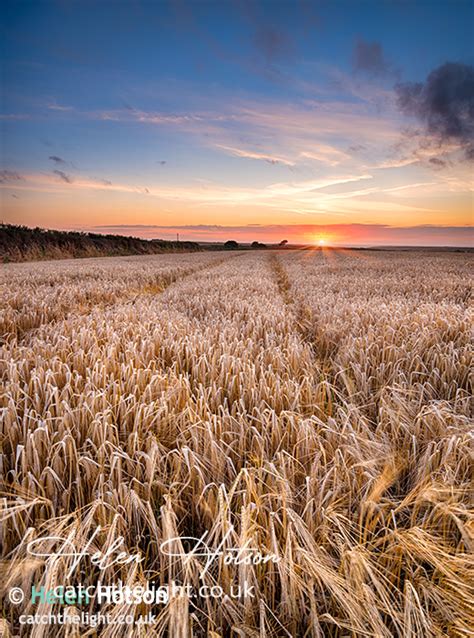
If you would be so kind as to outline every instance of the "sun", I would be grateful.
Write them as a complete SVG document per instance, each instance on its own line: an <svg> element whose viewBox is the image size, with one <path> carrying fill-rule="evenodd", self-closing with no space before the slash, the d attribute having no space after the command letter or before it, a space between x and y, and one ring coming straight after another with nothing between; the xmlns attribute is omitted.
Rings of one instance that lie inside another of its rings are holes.
<svg viewBox="0 0 474 638"><path fill-rule="evenodd" d="M313 234L311 238L311 244L315 247L323 248L327 248L332 247L332 243L333 237L327 234L321 234Z"/></svg>

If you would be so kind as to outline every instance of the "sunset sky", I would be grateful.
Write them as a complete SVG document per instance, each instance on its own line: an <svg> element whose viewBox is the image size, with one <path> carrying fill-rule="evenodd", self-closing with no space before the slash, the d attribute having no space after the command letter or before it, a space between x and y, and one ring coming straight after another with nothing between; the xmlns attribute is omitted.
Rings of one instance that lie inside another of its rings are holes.
<svg viewBox="0 0 474 638"><path fill-rule="evenodd" d="M473 3L460 1L268 2L225 1L213 2L76 1L9 1L5 7L1 32L3 64L1 118L3 151L0 178L3 221L51 228L91 230L147 237L211 240L318 242L352 245L385 244L471 245L473 234L474 98Z"/></svg>

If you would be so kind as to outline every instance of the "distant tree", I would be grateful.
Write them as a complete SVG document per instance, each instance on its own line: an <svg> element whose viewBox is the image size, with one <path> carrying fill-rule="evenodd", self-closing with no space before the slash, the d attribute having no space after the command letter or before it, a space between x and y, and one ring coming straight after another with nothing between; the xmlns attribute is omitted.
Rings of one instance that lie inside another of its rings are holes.
<svg viewBox="0 0 474 638"><path fill-rule="evenodd" d="M288 240L284 239L286 240L282 240L279 244L279 246L283 247L284 246L288 244Z"/></svg>
<svg viewBox="0 0 474 638"><path fill-rule="evenodd" d="M238 243L234 240L229 240L225 242L224 247L227 249L236 249L239 247Z"/></svg>
<svg viewBox="0 0 474 638"><path fill-rule="evenodd" d="M266 248L266 244L258 242L259 241L253 241L251 245L251 248L256 249L261 249Z"/></svg>

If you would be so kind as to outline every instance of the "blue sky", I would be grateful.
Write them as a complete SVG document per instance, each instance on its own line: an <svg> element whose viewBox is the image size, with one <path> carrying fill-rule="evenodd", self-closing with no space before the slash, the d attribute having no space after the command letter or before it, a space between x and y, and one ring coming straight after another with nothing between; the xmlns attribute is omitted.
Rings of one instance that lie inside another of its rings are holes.
<svg viewBox="0 0 474 638"><path fill-rule="evenodd" d="M472 162L466 161L473 122L464 115L473 62L473 4L469 2L396 2L65 2L7 2L1 31L3 64L2 137L2 215L5 221L61 228L119 228L143 236L170 235L180 226L209 226L206 238L225 238L235 225L259 224L270 229L275 224L300 240L308 238L308 225L321 235L325 226L360 224L371 226L468 226L472 220ZM422 83L429 97L431 73L443 68L435 86L454 86L455 111L463 126L462 134L447 126L433 127L433 112L400 105L400 84ZM188 238L199 238L187 228Z"/></svg>

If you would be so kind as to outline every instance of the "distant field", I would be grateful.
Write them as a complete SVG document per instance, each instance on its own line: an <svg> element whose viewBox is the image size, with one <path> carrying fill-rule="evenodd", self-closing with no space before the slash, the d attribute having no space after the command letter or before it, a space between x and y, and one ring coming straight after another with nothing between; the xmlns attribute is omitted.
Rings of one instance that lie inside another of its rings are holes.
<svg viewBox="0 0 474 638"><path fill-rule="evenodd" d="M6 601L3 614L13 635L53 638L57 636L284 637L444 637L472 635L472 445L471 255L445 252L323 250L182 254L7 265L1 269L2 395L3 588L76 584L160 582L222 587L224 594L245 581L256 597L175 597L153 608L156 617L146 629L106 626L87 634L53 626L19 627L19 616L38 608ZM104 549L123 536L126 554L141 553L144 561L101 570L86 561L68 578L71 557L32 558L25 545L38 536L70 537L83 546L101 525L94 547ZM206 559L198 555L183 557L188 545L176 537L202 537L210 548L255 548L276 560L254 564L226 564L224 551L199 578ZM147 613L147 605L103 603L101 613ZM97 612L97 603L92 600L80 608ZM43 613L61 606L40 604ZM176 557L162 550L168 540Z"/></svg>

